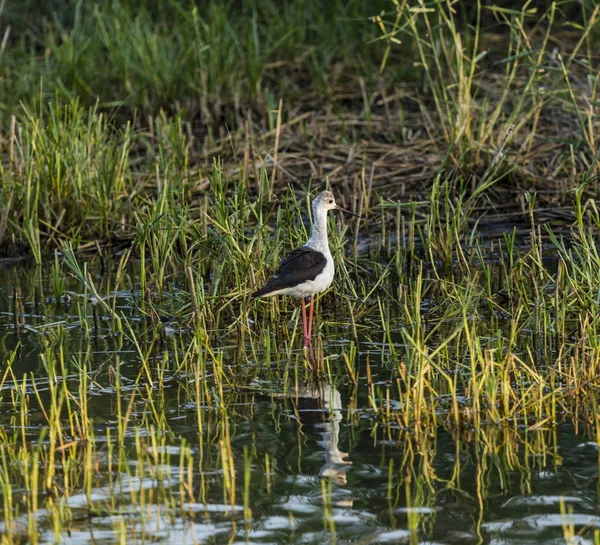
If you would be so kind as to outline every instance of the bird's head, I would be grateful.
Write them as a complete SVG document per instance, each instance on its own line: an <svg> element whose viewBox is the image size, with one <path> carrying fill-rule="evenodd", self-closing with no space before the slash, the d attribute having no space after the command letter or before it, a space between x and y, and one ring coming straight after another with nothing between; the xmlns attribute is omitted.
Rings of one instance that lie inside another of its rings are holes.
<svg viewBox="0 0 600 545"><path fill-rule="evenodd" d="M323 208L326 210L330 210L338 208L335 201L334 195L329 191L323 191L315 198L314 203L315 208Z"/></svg>
<svg viewBox="0 0 600 545"><path fill-rule="evenodd" d="M355 216L361 218L358 215L345 209L338 206L335 201L334 195L329 191L323 191L317 196L313 202L313 209L315 212L320 209L329 210L338 210Z"/></svg>

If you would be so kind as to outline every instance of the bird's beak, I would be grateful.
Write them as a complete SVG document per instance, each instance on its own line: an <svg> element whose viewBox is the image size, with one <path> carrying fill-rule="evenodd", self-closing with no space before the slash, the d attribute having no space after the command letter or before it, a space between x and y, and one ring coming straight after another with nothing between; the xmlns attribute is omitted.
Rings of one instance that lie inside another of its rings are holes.
<svg viewBox="0 0 600 545"><path fill-rule="evenodd" d="M340 211L351 215L356 217L360 219L364 219L362 217L354 213L339 206L336 206L335 209Z"/></svg>

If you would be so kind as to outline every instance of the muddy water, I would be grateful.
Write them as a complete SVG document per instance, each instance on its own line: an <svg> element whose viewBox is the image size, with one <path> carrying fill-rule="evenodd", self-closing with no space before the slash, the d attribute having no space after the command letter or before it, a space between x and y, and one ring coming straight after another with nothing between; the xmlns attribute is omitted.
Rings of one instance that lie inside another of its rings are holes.
<svg viewBox="0 0 600 545"><path fill-rule="evenodd" d="M534 431L504 428L453 433L441 426L418 435L397 425L383 427L369 406L366 388L351 386L341 366L316 383L300 381L298 388L286 388L283 381L261 382L255 378L246 387L222 392L224 412L192 403L181 391L186 378L166 372L159 406L169 440L155 448L166 456L161 478L140 475L133 428L126 443L120 446L130 457L130 468L109 467L102 445L117 429L115 390L108 369L118 359L125 386L133 388L139 367L139 355L131 340L111 338L106 321L82 305L81 294L74 282L65 287L70 296L59 302L53 298L49 271L29 267L25 262L0 265L0 360L3 366L13 350L20 344L12 367L15 377L36 376L44 399L44 354L60 329L68 359L76 362L82 353L91 352L94 382L89 401L99 447L97 478L91 490L72 488L62 502L69 515L57 530L43 501L36 514L39 543L112 543L316 543L449 543L565 543L565 534L574 533L572 543L594 543L594 532L600 530L598 503L598 444L571 424ZM360 370L368 357L375 381L385 382L386 357L377 342L364 339L359 348ZM18 438L22 431L9 397L14 384L8 381L1 392L0 425L8 438ZM228 426L228 443L235 472L233 491L226 491L222 444L215 437L225 421ZM182 494L179 477L181 453L187 448L193 458L193 494ZM345 332L329 328L323 342L325 353L333 357L349 350ZM142 335L148 324L135 316L135 292L122 292L117 307L130 314L135 334ZM13 516L21 526L20 539L27 543L27 509L22 490L13 489ZM45 440L43 419L33 407L26 435L32 445ZM143 403L133 405L132 419L142 421L149 408ZM176 343L165 342L164 351L177 350ZM6 502L0 516L0 529L4 529ZM19 301L15 323L14 294ZM141 425L137 437L148 429ZM367 380L361 370L360 382Z"/></svg>

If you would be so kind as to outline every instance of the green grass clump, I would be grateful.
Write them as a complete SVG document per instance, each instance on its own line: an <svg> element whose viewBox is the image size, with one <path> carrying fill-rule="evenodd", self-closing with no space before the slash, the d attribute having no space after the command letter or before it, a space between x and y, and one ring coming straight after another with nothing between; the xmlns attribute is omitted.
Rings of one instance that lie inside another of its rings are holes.
<svg viewBox="0 0 600 545"><path fill-rule="evenodd" d="M520 176L540 175L539 165L525 159L533 154L538 138L569 141L571 154L565 153L561 160L566 163L574 161L573 154L588 168L588 174L598 175L597 159L598 148L593 127L597 126L597 116L587 105L596 100L598 89L597 64L592 54L596 47L599 10L582 5L577 24L568 21L580 31L568 39L569 45L559 52L553 45L553 36L557 28L573 15L574 4L559 7L554 2L545 10L526 4L516 10L478 2L469 15L449 3L441 2L424 9L415 8L406 3L396 3L395 18L381 17L379 21L384 38L388 43L387 53L393 50L397 42L408 40L416 50L416 70L421 74L424 91L418 107L431 118L429 131L440 130L442 138L432 137L440 146L446 162L466 173L469 166L489 161L499 140L513 124L518 138L518 154L512 166ZM571 136L548 134L548 123L559 121L573 125ZM381 69L394 70L394 64L385 54ZM582 85L581 77L587 78L590 85Z"/></svg>
<svg viewBox="0 0 600 545"><path fill-rule="evenodd" d="M44 102L57 94L68 102L76 99L92 107L98 100L102 108L113 108L130 119L137 110L154 116L163 108L172 113L183 109L192 119L199 114L204 125L212 125L215 121L232 123L233 117L224 113L235 101L245 106L250 100L261 105L263 111L279 96L299 91L285 74L298 69L306 72L306 79L321 83L321 93L328 87L322 73L333 63L357 60L357 74L370 70L370 54L360 46L378 33L367 16L386 8L384 0L368 6L355 0L349 2L313 0L281 6L276 2L248 2L238 5L228 2L206 2L200 5L186 0L150 2L118 1L78 2L74 7L67 1L54 3L54 11L34 3L28 11L6 9L4 14L16 35L10 39L3 53L6 70L12 70L11 76L2 79L5 112L17 109L20 101L30 104L31 99L41 93Z"/></svg>

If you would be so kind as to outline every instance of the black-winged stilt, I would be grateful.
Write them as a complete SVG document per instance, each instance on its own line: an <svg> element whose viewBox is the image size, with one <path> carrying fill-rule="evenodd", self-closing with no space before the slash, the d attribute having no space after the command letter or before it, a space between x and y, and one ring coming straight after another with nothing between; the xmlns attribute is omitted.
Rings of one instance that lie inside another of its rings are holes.
<svg viewBox="0 0 600 545"><path fill-rule="evenodd" d="M305 346L310 345L314 307L314 296L318 293L325 291L332 283L334 275L334 262L329 247L327 229L327 211L335 209L345 212L360 218L361 217L336 205L333 194L329 191L323 191L312 202L313 220L312 235L305 245L292 251L281 263L277 271L267 282L263 288L253 293L252 298L282 294L301 298L304 341ZM308 322L306 315L306 297L310 300Z"/></svg>

